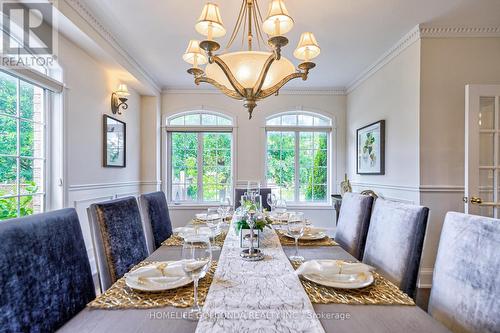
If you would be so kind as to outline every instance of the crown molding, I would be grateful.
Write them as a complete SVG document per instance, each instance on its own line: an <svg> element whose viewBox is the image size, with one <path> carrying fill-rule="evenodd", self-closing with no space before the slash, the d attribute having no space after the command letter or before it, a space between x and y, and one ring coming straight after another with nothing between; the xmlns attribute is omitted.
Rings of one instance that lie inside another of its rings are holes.
<svg viewBox="0 0 500 333"><path fill-rule="evenodd" d="M147 82L150 86L158 92L161 92L161 87L156 81L126 50L122 48L120 44L107 28L102 24L98 20L87 6L84 1L78 0L63 0L69 6L90 26L103 38L105 42L126 61L128 65L141 75Z"/></svg>
<svg viewBox="0 0 500 333"><path fill-rule="evenodd" d="M500 27L435 27L422 25L418 25L413 28L388 50L372 64L364 70L352 81L347 85L346 94L349 94L359 86L366 80L387 64L393 59L414 43L422 39L433 38L457 38L500 37Z"/></svg>
<svg viewBox="0 0 500 333"><path fill-rule="evenodd" d="M332 96L333 95L342 96L346 95L346 89L342 87L336 87L338 88L324 89L286 89L280 90L279 95L328 95ZM160 92L163 94L220 94L220 91L215 89L200 89L192 88L194 89L186 88L165 88Z"/></svg>

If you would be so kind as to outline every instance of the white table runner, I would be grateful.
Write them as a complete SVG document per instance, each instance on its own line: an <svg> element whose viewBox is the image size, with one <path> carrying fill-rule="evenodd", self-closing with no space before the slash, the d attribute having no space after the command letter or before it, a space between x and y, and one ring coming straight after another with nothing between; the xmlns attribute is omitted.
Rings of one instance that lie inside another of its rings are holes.
<svg viewBox="0 0 500 333"><path fill-rule="evenodd" d="M280 244L278 236L274 230L266 229L261 238L261 248L265 255L265 259L257 262L244 261L240 257L239 237L231 225L220 256L217 269L203 308L204 315L200 320L195 331L200 333L211 332L246 332L250 331L267 332L324 332L322 325L317 318L311 303Z"/></svg>

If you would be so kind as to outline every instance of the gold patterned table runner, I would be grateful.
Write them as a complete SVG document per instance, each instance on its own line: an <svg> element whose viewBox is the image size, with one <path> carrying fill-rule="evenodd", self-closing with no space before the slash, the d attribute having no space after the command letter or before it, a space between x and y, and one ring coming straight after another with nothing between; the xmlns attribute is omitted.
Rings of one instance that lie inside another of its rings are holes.
<svg viewBox="0 0 500 333"><path fill-rule="evenodd" d="M174 234L169 238L162 243L163 246L182 246L183 244L183 238L176 234ZM216 236L213 244L222 247L224 243L227 233L226 231L222 231L220 235Z"/></svg>
<svg viewBox="0 0 500 333"><path fill-rule="evenodd" d="M99 296L87 305L90 309L141 309L162 307L171 306L185 308L192 306L194 302L194 287L192 283L182 287L160 292L143 292L134 290L126 286L124 276L116 282L104 293ZM204 278L199 281L198 293L200 305L204 303L207 293L212 282L214 273L217 267L217 262L212 260L212 265ZM146 261L135 266L132 270L156 262Z"/></svg>
<svg viewBox="0 0 500 333"><path fill-rule="evenodd" d="M414 306L415 304L412 298L403 292L395 285L377 273L373 271L374 279L374 283L368 287L357 289L339 289L320 285L302 278L301 281L304 288L312 303L321 304L328 304L332 303L336 304L363 305L407 305ZM296 269L300 266L300 263L292 262L292 266Z"/></svg>
<svg viewBox="0 0 500 333"><path fill-rule="evenodd" d="M337 244L333 239L327 236L325 238L317 240L305 240L299 239L298 244L300 246L338 246L338 242ZM286 233L282 230L276 230L277 233L281 244L283 246L290 246L295 245L295 240L292 238L288 237L283 234Z"/></svg>

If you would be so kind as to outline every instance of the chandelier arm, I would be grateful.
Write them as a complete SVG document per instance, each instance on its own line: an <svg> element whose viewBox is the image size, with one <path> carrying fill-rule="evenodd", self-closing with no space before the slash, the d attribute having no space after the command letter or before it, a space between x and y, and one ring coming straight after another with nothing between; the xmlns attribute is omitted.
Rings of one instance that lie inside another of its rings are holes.
<svg viewBox="0 0 500 333"><path fill-rule="evenodd" d="M300 78L301 78L306 81L307 77L307 73L303 72L296 72L298 73L293 73L289 75L284 78L274 86L264 90L261 90L259 94L256 97L258 100L266 98L276 93L288 82L293 79Z"/></svg>
<svg viewBox="0 0 500 333"><path fill-rule="evenodd" d="M213 79L203 76L201 77L197 77L195 80L195 84L198 85L202 82L204 82L210 84L214 86L227 96L238 100L242 100L243 99L241 95L240 95L236 92L219 83Z"/></svg>
<svg viewBox="0 0 500 333"><path fill-rule="evenodd" d="M230 48L234 42L241 28L241 25L243 21L243 16L244 12L246 9L246 0L243 0L242 3L239 14L232 33L228 43L226 46L226 50Z"/></svg>
<svg viewBox="0 0 500 333"><path fill-rule="evenodd" d="M256 25L256 29L258 33L258 39L260 38L265 48L267 48L265 41L264 37L262 31L261 25L263 24L263 21L261 13L260 8L257 1L255 1L255 10L256 12L254 16L255 16L256 20L255 25ZM259 44L260 46L260 41Z"/></svg>
<svg viewBox="0 0 500 333"><path fill-rule="evenodd" d="M275 61L276 57L274 53L269 56L264 65L262 69L258 79L256 82L256 84L253 89L253 96L257 96L260 92L264 83L265 79L272 64Z"/></svg>
<svg viewBox="0 0 500 333"><path fill-rule="evenodd" d="M236 92L242 96L245 96L245 89L237 80L234 76L230 69L226 64L220 57L214 55L213 59L214 63L216 63L221 69L225 75Z"/></svg>

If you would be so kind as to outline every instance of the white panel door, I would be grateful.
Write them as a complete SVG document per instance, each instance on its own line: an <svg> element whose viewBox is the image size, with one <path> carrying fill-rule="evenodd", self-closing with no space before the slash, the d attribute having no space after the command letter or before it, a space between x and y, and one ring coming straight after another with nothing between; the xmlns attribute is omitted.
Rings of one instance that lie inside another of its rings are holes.
<svg viewBox="0 0 500 333"><path fill-rule="evenodd" d="M466 85L465 136L465 193L464 200L466 213L491 217L500 218L500 199L499 195L500 183L500 113L499 109L500 91L500 85Z"/></svg>

